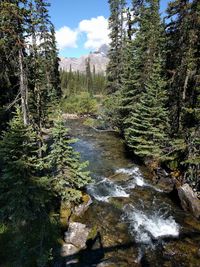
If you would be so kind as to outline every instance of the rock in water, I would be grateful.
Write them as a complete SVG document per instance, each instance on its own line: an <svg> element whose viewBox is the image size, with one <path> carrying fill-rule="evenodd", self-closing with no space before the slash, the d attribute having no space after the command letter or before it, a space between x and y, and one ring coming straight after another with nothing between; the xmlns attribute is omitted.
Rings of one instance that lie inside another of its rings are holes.
<svg viewBox="0 0 200 267"><path fill-rule="evenodd" d="M185 211L190 211L196 218L200 218L200 201L196 196L192 189L188 184L184 184L184 185L178 188L178 195L180 199L182 207Z"/></svg>
<svg viewBox="0 0 200 267"><path fill-rule="evenodd" d="M65 233L65 237L64 239L66 244L71 244L79 249L84 248L86 244L87 239L90 231L90 229L86 227L87 226L81 223L75 222L71 222L69 225L68 231L66 232Z"/></svg>

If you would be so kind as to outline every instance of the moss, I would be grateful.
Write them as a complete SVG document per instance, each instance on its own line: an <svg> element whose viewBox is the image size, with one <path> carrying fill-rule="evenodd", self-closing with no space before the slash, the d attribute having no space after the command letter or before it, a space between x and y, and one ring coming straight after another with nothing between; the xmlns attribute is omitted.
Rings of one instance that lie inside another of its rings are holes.
<svg viewBox="0 0 200 267"><path fill-rule="evenodd" d="M89 202L90 198L91 197L87 194L83 194L82 198L82 202L86 204L87 203Z"/></svg>
<svg viewBox="0 0 200 267"><path fill-rule="evenodd" d="M69 219L71 215L71 208L69 204L68 203L66 204L67 203L62 203L60 209L60 221L61 227L65 229L67 228Z"/></svg>
<svg viewBox="0 0 200 267"><path fill-rule="evenodd" d="M88 241L89 239L93 239L97 236L98 230L96 224L91 230L89 233L88 237Z"/></svg>

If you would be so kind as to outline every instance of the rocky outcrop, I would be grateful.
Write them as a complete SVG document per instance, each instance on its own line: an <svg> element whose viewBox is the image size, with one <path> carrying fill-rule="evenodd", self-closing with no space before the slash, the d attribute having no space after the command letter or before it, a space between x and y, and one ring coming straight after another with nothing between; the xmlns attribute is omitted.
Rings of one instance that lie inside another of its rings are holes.
<svg viewBox="0 0 200 267"><path fill-rule="evenodd" d="M200 218L200 201L195 194L192 189L188 184L185 184L181 186L177 189L178 191L178 195L180 199L182 208L186 211L188 211L192 213L196 218Z"/></svg>

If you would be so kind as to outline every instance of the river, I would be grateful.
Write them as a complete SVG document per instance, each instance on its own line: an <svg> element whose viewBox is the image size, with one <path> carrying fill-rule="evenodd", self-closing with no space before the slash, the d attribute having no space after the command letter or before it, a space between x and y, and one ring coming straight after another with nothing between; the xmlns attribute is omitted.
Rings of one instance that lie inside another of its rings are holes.
<svg viewBox="0 0 200 267"><path fill-rule="evenodd" d="M66 121L67 127L71 128L70 132L72 136L79 139L74 148L81 153L81 159L90 161L89 168L94 182L87 187L87 192L93 197L93 203L87 211L79 220L81 222L95 230L98 234L92 246L88 252L81 257L79 264L74 266L122 267L135 266L148 266L153 267L162 266L169 267L173 266L178 267L200 267L200 222L181 209L178 204L165 193L158 189L152 181L151 176L146 168L135 163L129 156L126 150L123 140L115 132L99 132L82 125L81 121L77 120Z"/></svg>

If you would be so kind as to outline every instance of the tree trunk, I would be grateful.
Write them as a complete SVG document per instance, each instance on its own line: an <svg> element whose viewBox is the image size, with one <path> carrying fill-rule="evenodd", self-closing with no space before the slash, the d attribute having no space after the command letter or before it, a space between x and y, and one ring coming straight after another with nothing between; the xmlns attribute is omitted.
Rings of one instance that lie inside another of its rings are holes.
<svg viewBox="0 0 200 267"><path fill-rule="evenodd" d="M28 125L29 123L28 105L28 94L27 79L24 68L23 59L23 52L21 47L19 50L19 58L20 76L20 85L21 103L23 117L24 125Z"/></svg>

